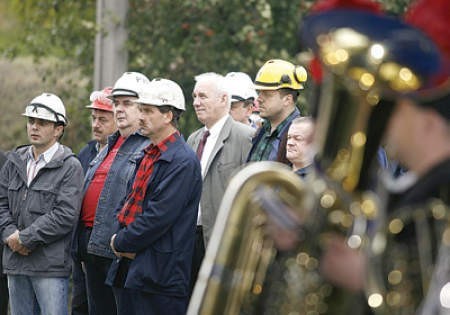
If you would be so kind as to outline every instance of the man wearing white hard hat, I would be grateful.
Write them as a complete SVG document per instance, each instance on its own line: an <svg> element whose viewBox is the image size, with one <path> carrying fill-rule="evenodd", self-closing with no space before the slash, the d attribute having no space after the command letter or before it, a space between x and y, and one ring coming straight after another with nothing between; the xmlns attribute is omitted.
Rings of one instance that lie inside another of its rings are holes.
<svg viewBox="0 0 450 315"><path fill-rule="evenodd" d="M251 79L246 73L240 72L229 72L225 77L228 82L229 92L231 101L230 114L234 120L256 128L256 125L252 124L252 122L250 118L253 112L253 105L257 95L255 90Z"/></svg>
<svg viewBox="0 0 450 315"><path fill-rule="evenodd" d="M115 256L109 245L109 241L114 231L115 213L121 202L126 196L128 183L134 174L137 162L142 156L142 151L149 143L149 139L139 133L139 110L135 101L146 85L150 82L146 76L137 72L125 72L116 82L108 98L112 100L116 125L118 130L108 138L107 146L95 157L86 173L83 191L83 198L80 217L73 243L73 255L85 255L84 262L88 296L89 315L116 314L113 292L109 286L105 285L105 280L110 266Z"/></svg>
<svg viewBox="0 0 450 315"><path fill-rule="evenodd" d="M111 237L111 247L116 256L109 273L107 283L112 285L117 305L118 315L154 315L163 314L180 315L185 314L188 302L191 261L194 245L198 203L200 199L202 184L200 164L194 152L185 142L177 128L177 124L181 114L185 111L185 101L182 90L175 82L165 79L153 79L136 101L139 105L141 133L152 140L152 144L146 147L127 198L116 218L120 229Z"/></svg>
<svg viewBox="0 0 450 315"><path fill-rule="evenodd" d="M50 93L43 93L32 100L25 110L23 115L27 117L27 134L31 145L22 146L11 152L0 174L0 235L5 246L3 256L4 273L7 273L10 298L11 314L18 315L40 314L59 315L68 314L68 301L69 279L71 270L70 255L70 244L72 232L79 213L82 192L83 172L79 161L69 148L59 143L61 137L67 124L67 118L64 104L58 96Z"/></svg>

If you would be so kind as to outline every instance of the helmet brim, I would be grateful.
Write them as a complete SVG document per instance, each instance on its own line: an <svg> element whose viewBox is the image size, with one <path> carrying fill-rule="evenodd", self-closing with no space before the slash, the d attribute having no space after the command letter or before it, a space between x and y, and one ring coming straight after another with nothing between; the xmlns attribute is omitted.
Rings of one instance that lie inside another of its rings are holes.
<svg viewBox="0 0 450 315"><path fill-rule="evenodd" d="M112 107L97 105L88 104L90 105L86 105L85 108L89 109L93 109L109 112L114 112L114 109Z"/></svg>
<svg viewBox="0 0 450 315"><path fill-rule="evenodd" d="M138 97L137 93L132 91L130 91L122 90L112 91L111 95L107 96L108 99L114 100L115 97L124 96Z"/></svg>
<svg viewBox="0 0 450 315"><path fill-rule="evenodd" d="M277 90L285 88L297 91L304 89L304 86L301 84L299 84L299 87L295 89L288 85L285 86L277 84L276 86L263 85L255 83L254 85L254 89L257 90Z"/></svg>

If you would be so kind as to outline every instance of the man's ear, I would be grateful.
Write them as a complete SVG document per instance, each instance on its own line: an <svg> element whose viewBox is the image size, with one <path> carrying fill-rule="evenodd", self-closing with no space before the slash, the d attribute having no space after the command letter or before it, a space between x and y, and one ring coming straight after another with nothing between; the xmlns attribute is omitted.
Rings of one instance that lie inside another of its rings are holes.
<svg viewBox="0 0 450 315"><path fill-rule="evenodd" d="M55 135L56 139L59 139L62 135L64 131L64 126L59 124L57 126L56 124L54 129L55 131Z"/></svg>
<svg viewBox="0 0 450 315"><path fill-rule="evenodd" d="M228 104L228 96L225 92L224 94L221 94L220 100L226 104Z"/></svg>
<svg viewBox="0 0 450 315"><path fill-rule="evenodd" d="M166 122L170 123L173 119L173 112L170 110L165 113L164 114L164 115L168 121Z"/></svg>
<svg viewBox="0 0 450 315"><path fill-rule="evenodd" d="M290 94L287 94L282 97L284 104L288 105L292 103L294 103L293 95L289 93Z"/></svg>

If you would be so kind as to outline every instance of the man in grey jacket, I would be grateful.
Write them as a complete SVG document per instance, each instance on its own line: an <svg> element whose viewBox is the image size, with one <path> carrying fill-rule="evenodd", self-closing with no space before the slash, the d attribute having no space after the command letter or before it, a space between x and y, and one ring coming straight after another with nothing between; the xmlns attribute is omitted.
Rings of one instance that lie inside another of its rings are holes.
<svg viewBox="0 0 450 315"><path fill-rule="evenodd" d="M251 147L251 140L255 129L236 121L228 114L230 110L230 100L226 78L215 73L205 73L195 77L196 81L193 93L193 104L198 120L205 125L190 135L187 142L196 152L200 160L203 180L203 187L197 223L197 234L192 267L192 287L195 282L216 218L222 198L231 175L245 162Z"/></svg>
<svg viewBox="0 0 450 315"><path fill-rule="evenodd" d="M7 274L12 315L27 315L39 313L49 315L61 315L68 314L68 297L69 277L71 270L70 247L71 233L79 214L83 179L83 173L81 164L69 148L60 144L59 140L63 134L67 121L64 104L58 96L48 93L44 93L32 100L25 110L24 116L28 117L27 132L31 145L23 146L10 153L6 162L0 173L0 233L4 245L3 262L4 272Z"/></svg>

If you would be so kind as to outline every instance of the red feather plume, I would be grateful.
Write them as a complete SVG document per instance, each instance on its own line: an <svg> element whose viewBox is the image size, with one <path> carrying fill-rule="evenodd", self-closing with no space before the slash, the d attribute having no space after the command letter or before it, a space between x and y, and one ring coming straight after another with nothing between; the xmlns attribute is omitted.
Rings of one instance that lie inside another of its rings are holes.
<svg viewBox="0 0 450 315"><path fill-rule="evenodd" d="M368 11L373 13L382 14L382 8L380 4L369 0L320 0L315 3L311 9L311 12L322 12L335 9L354 9Z"/></svg>

